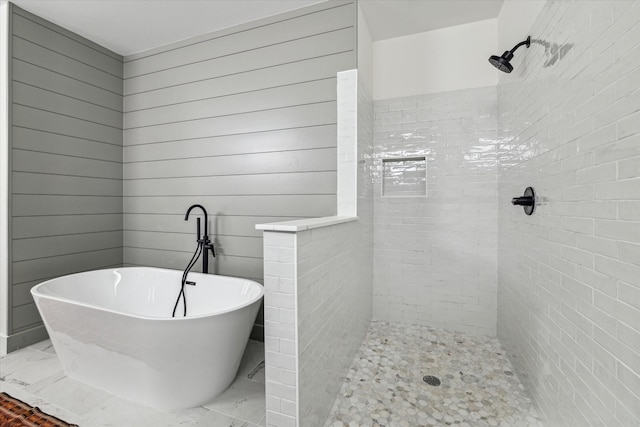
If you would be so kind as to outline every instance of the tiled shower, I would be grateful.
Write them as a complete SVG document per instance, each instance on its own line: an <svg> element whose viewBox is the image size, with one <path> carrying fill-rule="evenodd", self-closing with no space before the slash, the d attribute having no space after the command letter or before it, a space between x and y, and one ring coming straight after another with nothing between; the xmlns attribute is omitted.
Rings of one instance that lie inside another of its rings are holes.
<svg viewBox="0 0 640 427"><path fill-rule="evenodd" d="M253 336L265 335L266 426L320 427L328 417L340 425L331 406L353 412L348 382L358 377L389 340L399 349L406 343L419 382L432 366L455 370L442 385L470 386L458 365L470 355L495 353L499 358L477 368L497 367L485 377L506 389L524 387L511 399L536 408L517 419L522 425L571 426L640 426L640 0L519 2L507 0L498 18L481 24L493 31L495 55L531 34L532 46L517 51L512 74L489 74L483 83L438 90L427 84L410 94L381 90L373 57L385 55L380 43L372 42L357 2L337 1L262 22L284 27L269 34L280 48L292 41L301 45L255 58L246 53L240 62L220 60L214 73L203 65L208 54L202 43L215 47L217 38L202 38L127 59L104 52L110 63L125 62L123 87L99 96L107 103L125 94L124 106L103 105L110 113L103 139L79 128L63 142L55 119L42 119L43 100L27 91L38 82L33 62L46 61L26 39L43 35L26 27L40 20L18 11L20 39L14 53L21 77L16 92L19 113L14 136L16 193L13 261L18 267L12 302L17 347L44 336L26 290L44 276L78 270L84 261L101 266L147 264L178 268L191 239L173 202L196 202L203 197L219 208L219 272L262 280L266 288L263 324L260 317ZM79 193L69 177L51 183L68 192L65 202L47 203L51 195L33 193L46 174L60 175L60 168L90 180L91 195ZM84 164L41 161L50 169L26 170L20 156L68 156L82 139ZM231 93L235 79L260 94L263 89L254 71L280 87L250 100ZM81 233L73 237L80 252L57 253L71 226L66 216L82 214ZM510 202L530 185L536 189L537 207L531 217ZM357 68L357 79L335 97L335 73ZM426 408L424 425L445 425L464 422L443 410L436 419ZM85 78L75 67L62 77L63 62L53 61L48 72L60 79ZM423 362L436 343L447 344L454 356ZM222 104L195 98L204 90L208 97L223 97L235 117L220 119ZM476 82L491 67L483 56L483 63L468 68L466 80ZM31 239L49 242L37 259L25 259ZM31 218L22 211L37 208L47 227L26 227ZM68 103L77 120L95 120L95 112ZM47 131L56 150L45 153L34 136ZM96 198L89 212L74 203L83 196ZM224 179L209 171L200 154L210 157ZM98 248L90 237L98 233L110 238ZM422 412L421 399L409 396L406 401ZM247 34L263 26L251 24L237 30ZM374 419L364 414L357 425L372 425ZM395 64L399 81L408 62ZM300 32L293 41L283 36L293 28ZM124 162L113 158L115 148L124 152ZM218 87L202 83L215 75ZM407 356L387 351L392 361ZM179 124L194 118L196 127ZM111 205L124 196L123 207ZM416 390L432 391L421 382ZM295 224L269 224L294 219ZM125 122L110 121L114 113ZM91 85L105 86L100 78Z"/></svg>
<svg viewBox="0 0 640 427"><path fill-rule="evenodd" d="M638 216L639 175L638 103L638 20L640 10L638 2L559 2L546 2L530 30L533 42L511 75L501 75L496 94L493 87L375 101L376 158L425 156L427 168L426 197L384 198L380 176L375 201L374 319L421 324L481 334L497 334L523 383L549 425L638 425L640 414L640 334ZM539 204L531 217L509 203L512 197L521 196L526 186L535 187Z"/></svg>

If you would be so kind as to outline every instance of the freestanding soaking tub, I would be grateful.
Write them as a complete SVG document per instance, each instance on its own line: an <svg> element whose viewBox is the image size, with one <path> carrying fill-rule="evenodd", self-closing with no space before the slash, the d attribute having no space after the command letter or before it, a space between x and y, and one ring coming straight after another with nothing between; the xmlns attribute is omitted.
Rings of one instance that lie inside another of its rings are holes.
<svg viewBox="0 0 640 427"><path fill-rule="evenodd" d="M133 401L162 410L181 409L207 403L229 386L236 374L264 293L263 287L258 283L243 279L190 272L188 280L196 282L196 286L186 285L187 317L182 317L182 302L178 306L175 319L171 315L181 284L182 271L140 267L132 267L85 272L53 279L37 285L31 291L65 373L70 377Z"/></svg>

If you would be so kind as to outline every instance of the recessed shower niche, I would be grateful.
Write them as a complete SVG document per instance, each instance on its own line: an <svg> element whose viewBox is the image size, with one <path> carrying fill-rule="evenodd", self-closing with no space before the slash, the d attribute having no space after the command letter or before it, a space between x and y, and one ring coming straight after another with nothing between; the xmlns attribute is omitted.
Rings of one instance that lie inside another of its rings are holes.
<svg viewBox="0 0 640 427"><path fill-rule="evenodd" d="M427 164L425 156L416 156L412 157L408 157L388 158L382 159L382 197L426 197L427 193Z"/></svg>

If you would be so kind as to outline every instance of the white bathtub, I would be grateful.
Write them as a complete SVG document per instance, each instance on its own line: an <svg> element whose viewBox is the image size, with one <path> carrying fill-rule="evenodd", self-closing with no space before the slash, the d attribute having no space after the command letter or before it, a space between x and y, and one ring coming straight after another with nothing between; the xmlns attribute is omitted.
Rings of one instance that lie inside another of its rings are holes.
<svg viewBox="0 0 640 427"><path fill-rule="evenodd" d="M196 286L186 285L188 317L170 318L180 287L181 271L145 267L98 270L61 277L38 284L31 291L65 373L70 377L136 402L159 409L168 410L197 406L208 402L228 387L235 377L264 293L262 285L248 280L190 272L188 279L196 282ZM182 316L182 303L175 314Z"/></svg>

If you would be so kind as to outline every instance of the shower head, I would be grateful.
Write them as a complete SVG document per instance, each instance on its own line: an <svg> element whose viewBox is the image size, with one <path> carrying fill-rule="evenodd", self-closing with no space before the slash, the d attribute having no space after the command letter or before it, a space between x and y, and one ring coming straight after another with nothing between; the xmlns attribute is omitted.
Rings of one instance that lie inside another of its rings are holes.
<svg viewBox="0 0 640 427"><path fill-rule="evenodd" d="M506 73L511 73L513 66L509 63L514 56L514 52L521 46L525 44L527 48L529 48L531 39L530 35L526 40L517 44L514 48L509 51L505 51L501 56L493 55L489 58L489 62L495 67L499 70Z"/></svg>
<svg viewBox="0 0 640 427"><path fill-rule="evenodd" d="M507 51L501 56L493 55L489 58L489 62L495 67L499 70L509 74L513 70L513 66L509 62L510 60L507 55L511 52ZM510 57L513 57L512 53Z"/></svg>

